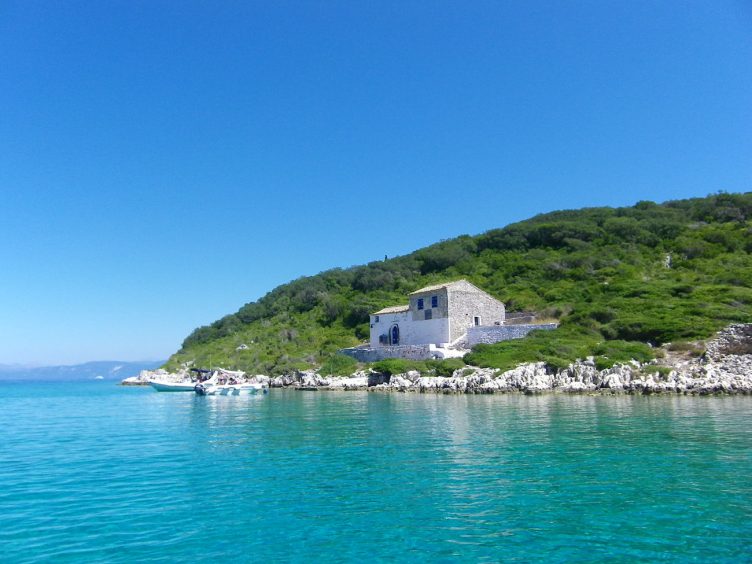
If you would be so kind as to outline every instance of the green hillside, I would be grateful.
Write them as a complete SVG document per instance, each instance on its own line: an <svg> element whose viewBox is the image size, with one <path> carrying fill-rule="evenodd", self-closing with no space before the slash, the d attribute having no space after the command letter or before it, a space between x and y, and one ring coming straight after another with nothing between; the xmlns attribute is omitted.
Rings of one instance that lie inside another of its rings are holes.
<svg viewBox="0 0 752 564"><path fill-rule="evenodd" d="M557 331L534 334L523 340L478 347L466 360L475 364L505 368L526 360L545 360L554 367L593 353L604 364L626 357L650 357L650 345L704 338L731 321L752 321L752 194L718 194L703 198L657 203L644 201L628 208L590 208L549 213L476 236L465 235L429 246L404 256L346 269L335 269L278 286L264 297L207 326L195 329L165 366L172 369L184 362L241 369L255 373L278 374L294 369L336 363L331 357L338 349L367 340L369 313L385 306L405 303L408 292L430 284L464 277L506 303L508 311L536 310L543 317L560 319L561 327ZM249 348L236 350L241 343Z"/></svg>

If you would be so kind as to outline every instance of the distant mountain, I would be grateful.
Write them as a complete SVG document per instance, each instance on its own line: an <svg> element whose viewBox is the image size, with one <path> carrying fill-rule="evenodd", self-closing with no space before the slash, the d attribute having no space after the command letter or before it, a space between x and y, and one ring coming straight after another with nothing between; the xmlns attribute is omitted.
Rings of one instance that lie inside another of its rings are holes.
<svg viewBox="0 0 752 564"><path fill-rule="evenodd" d="M28 380L61 381L91 380L99 378L107 380L121 380L128 377L137 375L141 370L149 370L154 369L165 363L162 359L157 361L94 361L76 365L44 366L0 365L0 380Z"/></svg>
<svg viewBox="0 0 752 564"><path fill-rule="evenodd" d="M0 374L10 372L16 372L23 371L34 368L38 368L38 365L28 364L21 364L15 363L17 364L0 364Z"/></svg>

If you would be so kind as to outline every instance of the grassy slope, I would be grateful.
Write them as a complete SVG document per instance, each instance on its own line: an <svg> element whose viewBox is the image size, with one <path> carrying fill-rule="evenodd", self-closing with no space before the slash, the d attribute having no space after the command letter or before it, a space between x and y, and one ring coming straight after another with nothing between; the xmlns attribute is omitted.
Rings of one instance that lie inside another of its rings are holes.
<svg viewBox="0 0 752 564"><path fill-rule="evenodd" d="M466 360L475 364L505 368L526 360L545 360L555 367L588 354L597 354L602 365L630 357L650 357L651 351L644 343L660 344L670 341L704 338L731 321L752 321L752 193L716 195L661 204L642 202L631 208L597 208L549 213L477 236L463 236L427 247L405 256L344 270L337 269L282 285L256 302L244 305L238 312L194 331L165 365L171 369L186 361L272 374L329 362L337 349L362 342L368 335L368 313L384 306L406 303L406 294L424 285L464 277L505 302L509 311L534 310L561 320L561 328L553 332L535 334L524 340L479 347ZM248 344L249 350L235 351L240 343ZM671 268L664 266L670 253Z"/></svg>

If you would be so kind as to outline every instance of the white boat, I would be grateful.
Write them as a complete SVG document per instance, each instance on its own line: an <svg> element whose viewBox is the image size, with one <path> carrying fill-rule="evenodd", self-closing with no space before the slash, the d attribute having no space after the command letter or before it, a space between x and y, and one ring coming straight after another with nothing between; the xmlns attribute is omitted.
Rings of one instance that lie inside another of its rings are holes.
<svg viewBox="0 0 752 564"><path fill-rule="evenodd" d="M196 384L193 382L187 381L179 382L159 380L150 380L149 383L155 390L162 392L183 392L194 391Z"/></svg>
<svg viewBox="0 0 752 564"><path fill-rule="evenodd" d="M209 384L209 382L195 386L196 393L200 395L223 395L228 396L251 395L268 392L263 385L256 383L230 384Z"/></svg>

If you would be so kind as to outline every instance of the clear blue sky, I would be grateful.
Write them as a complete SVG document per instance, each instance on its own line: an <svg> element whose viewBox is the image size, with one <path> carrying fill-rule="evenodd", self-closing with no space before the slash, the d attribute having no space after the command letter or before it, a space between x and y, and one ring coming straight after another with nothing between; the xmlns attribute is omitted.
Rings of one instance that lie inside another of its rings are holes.
<svg viewBox="0 0 752 564"><path fill-rule="evenodd" d="M296 277L402 254L444 238L481 232L552 209L631 204L640 199L662 200L752 189L752 4L746 1L394 2L3 1L0 11L0 363L68 363L96 359L165 359L193 328L212 321Z"/></svg>

